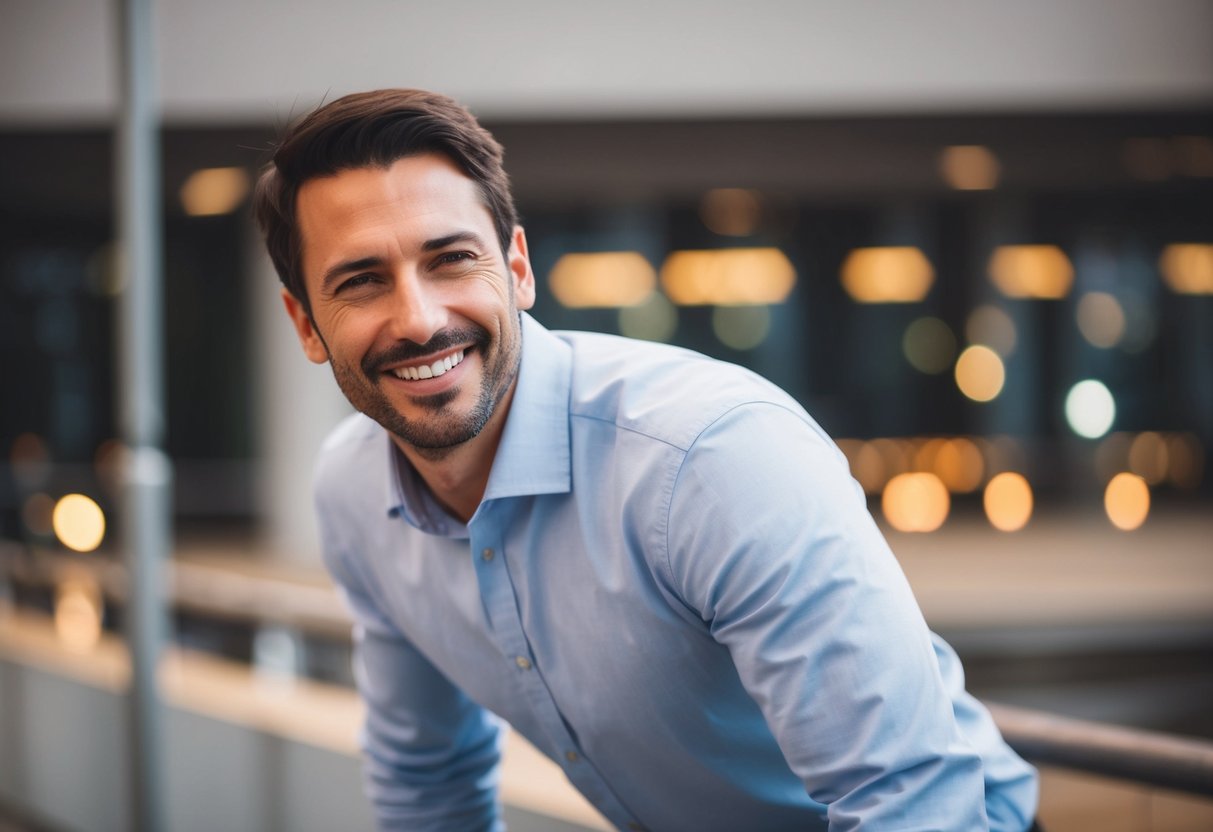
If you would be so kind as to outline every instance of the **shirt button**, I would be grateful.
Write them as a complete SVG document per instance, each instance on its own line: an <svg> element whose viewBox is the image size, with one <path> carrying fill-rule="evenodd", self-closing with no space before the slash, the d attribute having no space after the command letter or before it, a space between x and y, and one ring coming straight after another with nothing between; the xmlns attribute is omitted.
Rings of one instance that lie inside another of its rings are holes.
<svg viewBox="0 0 1213 832"><path fill-rule="evenodd" d="M579 756L577 752L573 751L567 751L565 755L566 759L571 763L575 763L579 760Z"/></svg>
<svg viewBox="0 0 1213 832"><path fill-rule="evenodd" d="M529 659L524 656L517 656L515 660L516 665L523 670L529 670L532 665Z"/></svg>
<svg viewBox="0 0 1213 832"><path fill-rule="evenodd" d="M491 560L494 556L494 550L491 548L485 548L482 552L482 559L487 562Z"/></svg>

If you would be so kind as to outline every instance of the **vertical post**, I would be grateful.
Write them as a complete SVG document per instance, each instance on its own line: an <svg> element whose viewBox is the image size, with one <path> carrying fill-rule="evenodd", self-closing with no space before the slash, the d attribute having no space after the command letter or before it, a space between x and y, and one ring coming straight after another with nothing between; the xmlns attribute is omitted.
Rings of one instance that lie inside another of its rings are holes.
<svg viewBox="0 0 1213 832"><path fill-rule="evenodd" d="M116 132L116 183L119 238L126 278L119 308L119 360L121 385L121 426L129 453L125 474L123 511L128 587L125 621L131 665L129 696L129 775L132 827L142 832L157 832L168 828L163 784L162 719L156 676L165 633L162 561L169 551L171 464L160 447L164 432L162 357L161 235L158 122L155 110L152 0L117 0L120 44L120 117Z"/></svg>

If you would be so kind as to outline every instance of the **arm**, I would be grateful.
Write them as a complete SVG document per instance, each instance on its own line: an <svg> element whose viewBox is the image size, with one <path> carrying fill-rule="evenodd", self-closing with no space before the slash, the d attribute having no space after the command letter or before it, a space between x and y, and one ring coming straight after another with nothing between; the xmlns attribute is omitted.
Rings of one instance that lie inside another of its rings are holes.
<svg viewBox="0 0 1213 832"><path fill-rule="evenodd" d="M812 798L827 805L831 830L986 829L982 761L960 735L926 627L902 573L871 518L840 454L802 415L769 403L736 407L703 432L687 455L671 496L668 557L671 580L687 603L699 612L715 639L729 649L742 681L762 711L789 764Z"/></svg>
<svg viewBox="0 0 1213 832"><path fill-rule="evenodd" d="M362 736L366 787L382 830L482 832L501 829L496 798L501 734L497 720L465 696L408 641L377 607L349 562L326 545L326 560L345 597L354 619L355 678L368 712Z"/></svg>

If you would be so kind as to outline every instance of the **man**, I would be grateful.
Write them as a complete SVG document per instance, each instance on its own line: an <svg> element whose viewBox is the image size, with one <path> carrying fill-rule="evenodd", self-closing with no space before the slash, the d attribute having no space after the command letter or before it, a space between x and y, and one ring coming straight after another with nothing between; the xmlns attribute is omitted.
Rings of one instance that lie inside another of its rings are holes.
<svg viewBox="0 0 1213 832"><path fill-rule="evenodd" d="M1005 745L985 710L966 693L956 655L928 632L903 576L870 517L842 456L797 402L750 372L682 350L596 334L548 332L525 313L535 299L535 281L495 140L449 98L415 90L386 90L345 97L316 110L287 133L259 184L255 203L288 310L309 360L330 363L340 387L358 411L328 438L317 469L316 502L325 559L355 615L356 677L368 709L364 740L368 789L384 829L499 829L495 790L501 716L562 767L573 784L619 828L662 830L1023 830L1032 822L1036 774Z"/></svg>

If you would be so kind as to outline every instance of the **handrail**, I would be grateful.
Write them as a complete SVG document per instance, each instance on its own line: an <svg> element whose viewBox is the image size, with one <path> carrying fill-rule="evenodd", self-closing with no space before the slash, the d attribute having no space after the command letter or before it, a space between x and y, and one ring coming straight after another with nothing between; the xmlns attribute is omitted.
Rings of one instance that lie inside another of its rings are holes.
<svg viewBox="0 0 1213 832"><path fill-rule="evenodd" d="M1004 704L987 705L1006 740L1016 751L1033 763L1056 766L1204 796L1213 796L1213 742L1087 721ZM256 623L275 622L332 637L348 637L349 620L326 577L318 572L308 580L289 570L268 570L260 574L250 574L212 564L175 559L171 571L171 595L177 608ZM0 547L0 575L6 574L30 582L51 585L62 575L87 567L108 596L120 601L125 597L125 577L120 564L41 552L38 558L19 557L13 548Z"/></svg>
<svg viewBox="0 0 1213 832"><path fill-rule="evenodd" d="M1008 705L987 704L1005 739L1019 753L1033 763L1057 766L1199 795L1213 796L1213 742L1081 720Z"/></svg>

